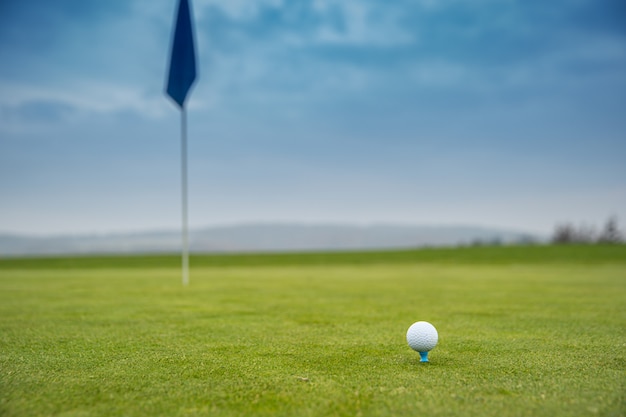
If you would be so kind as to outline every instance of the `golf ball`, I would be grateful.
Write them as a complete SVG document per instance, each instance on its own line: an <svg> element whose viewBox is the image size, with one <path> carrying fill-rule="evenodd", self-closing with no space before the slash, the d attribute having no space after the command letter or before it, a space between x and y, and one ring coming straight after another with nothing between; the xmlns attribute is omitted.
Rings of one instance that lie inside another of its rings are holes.
<svg viewBox="0 0 626 417"><path fill-rule="evenodd" d="M438 332L432 324L424 321L418 321L410 326L406 335L408 344L412 349L418 352L427 352L433 349L437 345L438 339Z"/></svg>

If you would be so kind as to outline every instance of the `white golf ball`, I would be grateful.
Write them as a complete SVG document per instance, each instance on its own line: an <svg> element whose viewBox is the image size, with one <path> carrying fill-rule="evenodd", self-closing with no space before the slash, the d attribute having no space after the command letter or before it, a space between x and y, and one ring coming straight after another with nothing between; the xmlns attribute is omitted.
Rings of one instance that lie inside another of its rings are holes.
<svg viewBox="0 0 626 417"><path fill-rule="evenodd" d="M408 344L412 349L418 352L427 352L433 349L437 345L438 339L438 332L432 324L424 321L420 321L411 325L408 330L406 335Z"/></svg>

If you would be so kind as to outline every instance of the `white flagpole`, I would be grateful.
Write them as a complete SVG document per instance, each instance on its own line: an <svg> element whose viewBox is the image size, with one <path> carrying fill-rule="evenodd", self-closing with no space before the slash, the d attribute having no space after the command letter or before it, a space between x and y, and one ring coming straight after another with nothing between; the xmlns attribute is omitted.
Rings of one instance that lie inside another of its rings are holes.
<svg viewBox="0 0 626 417"><path fill-rule="evenodd" d="M189 249L188 226L187 176L187 119L184 105L181 109L181 180L182 202L182 284L186 287L189 283Z"/></svg>
<svg viewBox="0 0 626 417"><path fill-rule="evenodd" d="M188 199L187 136L187 115L185 107L185 101L190 90L196 79L196 65L193 29L189 0L179 0L173 34L167 84L166 93L179 107L181 111L181 183L182 205L182 284L186 287L189 283L189 244L188 221Z"/></svg>

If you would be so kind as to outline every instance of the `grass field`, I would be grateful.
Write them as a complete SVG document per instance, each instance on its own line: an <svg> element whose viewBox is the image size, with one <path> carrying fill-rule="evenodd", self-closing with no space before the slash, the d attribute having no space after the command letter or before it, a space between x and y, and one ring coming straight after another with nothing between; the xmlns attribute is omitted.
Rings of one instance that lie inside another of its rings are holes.
<svg viewBox="0 0 626 417"><path fill-rule="evenodd" d="M177 256L0 259L0 416L421 416L626 416L626 246L594 246L471 248L366 253L192 256L191 286L182 288ZM430 364L419 363L419 355L406 346L405 330L417 320L431 321L439 331L439 345L430 353Z"/></svg>

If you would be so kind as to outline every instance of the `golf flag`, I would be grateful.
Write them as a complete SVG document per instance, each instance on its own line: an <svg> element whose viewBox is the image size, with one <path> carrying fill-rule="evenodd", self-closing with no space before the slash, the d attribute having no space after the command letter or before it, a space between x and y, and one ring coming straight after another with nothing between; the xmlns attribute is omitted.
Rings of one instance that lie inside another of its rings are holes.
<svg viewBox="0 0 626 417"><path fill-rule="evenodd" d="M171 49L171 55L167 88L167 93L182 109L190 89L196 78L196 65L194 39L190 8L188 0L179 0L178 10Z"/></svg>
<svg viewBox="0 0 626 417"><path fill-rule="evenodd" d="M168 79L166 91L167 95L177 103L181 111L181 180L182 202L182 280L184 286L189 284L189 251L188 218L187 163L187 119L184 105L190 89L196 78L196 66L193 30L189 0L179 0L177 14L171 48Z"/></svg>

